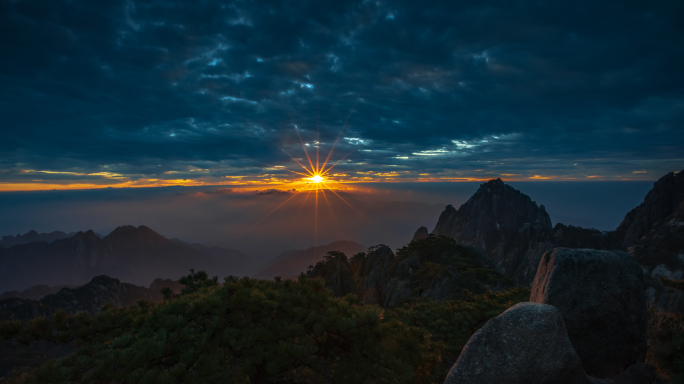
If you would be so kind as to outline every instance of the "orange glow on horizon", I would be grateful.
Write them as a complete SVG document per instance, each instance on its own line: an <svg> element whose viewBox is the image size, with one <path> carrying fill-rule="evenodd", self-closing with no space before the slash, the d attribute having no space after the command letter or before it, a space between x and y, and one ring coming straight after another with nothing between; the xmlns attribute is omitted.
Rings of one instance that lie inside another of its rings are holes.
<svg viewBox="0 0 684 384"><path fill-rule="evenodd" d="M450 182L483 182L500 177L506 182L535 181L608 181L612 180L627 181L637 181L652 180L647 177L633 177L641 174L625 176L621 175L610 177L593 175L585 176L547 176L543 175L508 177L504 175L491 175L484 177L425 176L415 175L394 175L378 172L356 172L357 176L347 174L335 175L335 182L321 174L321 183L311 180L314 176L292 171L308 177L298 179L277 177L273 175L263 176L224 176L224 180L213 178L209 180L201 178L195 179L148 179L126 180L127 177L112 179L103 179L101 183L86 182L82 183L50 181L22 182L17 183L9 182L0 182L0 192L9 192L63 190L78 190L116 188L145 188L179 186L196 186L237 187L254 190L266 187L281 189L285 190L302 188L307 184L320 184L325 183L339 187L334 189L341 189L343 184L370 183L401 183Z"/></svg>

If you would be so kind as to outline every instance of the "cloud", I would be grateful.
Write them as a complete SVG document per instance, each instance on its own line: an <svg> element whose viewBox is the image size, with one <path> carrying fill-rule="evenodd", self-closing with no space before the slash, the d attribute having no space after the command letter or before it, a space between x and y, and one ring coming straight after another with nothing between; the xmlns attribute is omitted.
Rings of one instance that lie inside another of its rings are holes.
<svg viewBox="0 0 684 384"><path fill-rule="evenodd" d="M684 150L684 50L681 2L634 3L484 2L465 4L436 1L391 3L354 1L285 3L280 1L226 3L212 0L198 4L123 1L98 4L82 1L21 0L1 4L0 101L4 115L0 130L0 186L25 184L126 185L184 180L196 183L219 183L228 178L274 179L293 175L271 166L299 167L290 156L306 162L298 137L326 156L343 128L332 161L351 153L337 168L351 180L362 178L420 180L421 174L436 178L484 178L506 174L583 179L592 174L611 179L642 177L649 180L681 167ZM26 170L42 172L41 178Z"/></svg>

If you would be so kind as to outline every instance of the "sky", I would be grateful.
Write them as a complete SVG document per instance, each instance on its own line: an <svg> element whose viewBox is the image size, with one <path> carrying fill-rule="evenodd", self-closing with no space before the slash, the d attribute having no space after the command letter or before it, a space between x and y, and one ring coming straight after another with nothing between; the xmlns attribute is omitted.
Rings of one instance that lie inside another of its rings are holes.
<svg viewBox="0 0 684 384"><path fill-rule="evenodd" d="M444 1L221 1L175 2L167 1L1 0L0 13L0 191L133 187L221 185L307 189L307 171L325 173L329 184L482 181L499 176L510 181L543 180L638 180L651 182L669 172L683 169L684 157L684 3L680 1L559 2L503 1L458 2Z"/></svg>

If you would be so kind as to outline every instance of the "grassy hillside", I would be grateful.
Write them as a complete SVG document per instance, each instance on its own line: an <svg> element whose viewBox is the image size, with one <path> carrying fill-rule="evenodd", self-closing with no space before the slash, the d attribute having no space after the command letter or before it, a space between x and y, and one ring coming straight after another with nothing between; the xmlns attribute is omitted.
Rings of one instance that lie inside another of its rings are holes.
<svg viewBox="0 0 684 384"><path fill-rule="evenodd" d="M121 309L109 308L97 316L55 314L52 319L38 318L27 324L9 321L0 324L0 336L4 339L15 337L25 343L38 339L61 342L69 340L79 346L79 350L64 360L47 364L22 377L10 379L9 383L107 383L111 382L178 383L430 383L443 381L449 368L472 333L488 319L525 298L528 293L521 290L476 296L470 301L438 303L427 301L407 303L395 310L357 304L355 295L334 298L322 279L301 277L295 281L268 281L229 277L221 284L201 273L184 278L188 285L181 295L156 304L141 301L138 306Z"/></svg>

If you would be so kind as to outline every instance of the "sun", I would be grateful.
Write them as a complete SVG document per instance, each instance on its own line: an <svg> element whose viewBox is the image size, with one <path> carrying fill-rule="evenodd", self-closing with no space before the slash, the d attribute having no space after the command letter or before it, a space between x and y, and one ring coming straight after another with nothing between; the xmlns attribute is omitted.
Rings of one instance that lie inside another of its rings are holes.
<svg viewBox="0 0 684 384"><path fill-rule="evenodd" d="M335 190L334 186L341 182L334 179L339 175L330 173L334 168L354 152L354 150L348 153L335 162L331 161L334 150L339 141L342 137L342 133L347 123L345 123L327 154L321 165L319 153L319 146L320 142L316 141L313 146L317 149L314 160L309 154L307 148L310 144L305 144L300 135L296 125L294 130L299 140L306 159L306 161L300 161L281 148L281 150L297 164L301 167L303 171L294 171L282 166L274 166L269 164L261 163L272 168L277 168L298 175L305 176L292 184L302 183L306 186L297 189L289 187L288 190L293 191L292 195L272 210L251 226L243 231L238 237L240 237L263 221L280 208L296 197L302 195L304 196L304 205L308 201L309 196L313 195L314 203L314 247L317 243L319 200L319 195L321 196L330 209L334 219L337 220L333 211L333 208L329 201L327 192L334 195L357 213L364 219L368 220L365 216L337 192Z"/></svg>

